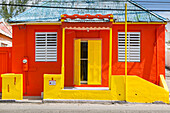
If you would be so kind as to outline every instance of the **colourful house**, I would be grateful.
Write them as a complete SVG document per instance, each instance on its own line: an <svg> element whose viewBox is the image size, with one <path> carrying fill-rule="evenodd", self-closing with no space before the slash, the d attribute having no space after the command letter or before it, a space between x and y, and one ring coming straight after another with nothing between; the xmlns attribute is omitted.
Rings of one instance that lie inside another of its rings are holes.
<svg viewBox="0 0 170 113"><path fill-rule="evenodd" d="M131 1L124 2L120 1L104 1L74 0L48 1L48 0L35 7L29 9L23 13L9 20L12 26L13 30L12 66L12 73L19 73L24 75L24 96L40 96L44 91L44 99L71 99L104 100L126 100L130 102L147 102L162 101L168 103L169 101L169 92L164 81L165 73L165 31L166 19L154 13L149 11L138 4ZM125 71L125 4L126 2L128 11L127 14L127 59L128 63L127 72L128 76L124 79Z"/></svg>

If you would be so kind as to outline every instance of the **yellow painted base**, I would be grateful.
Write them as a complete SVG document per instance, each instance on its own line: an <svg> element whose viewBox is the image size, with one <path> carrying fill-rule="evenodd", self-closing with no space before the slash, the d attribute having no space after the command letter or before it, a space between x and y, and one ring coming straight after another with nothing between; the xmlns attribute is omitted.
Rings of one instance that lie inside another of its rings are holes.
<svg viewBox="0 0 170 113"><path fill-rule="evenodd" d="M161 101L167 103L169 103L169 91L168 91L162 87L160 86L158 86L143 79L139 77L135 76L128 76L127 79L127 100L125 101L132 102L147 103L151 103L155 101Z"/></svg>
<svg viewBox="0 0 170 113"><path fill-rule="evenodd" d="M2 79L2 99L5 100L22 100L23 98L23 75L21 74L17 74L11 73L9 74L3 74L1 75Z"/></svg>
<svg viewBox="0 0 170 113"><path fill-rule="evenodd" d="M112 77L112 82L114 83L121 84L119 85L113 84L111 85L112 89L117 89L115 93L115 90L65 90L61 88L61 75L49 75L45 74L44 77L44 99L79 99L96 100L124 100L124 93L123 86L124 88L123 81L123 76ZM49 85L49 81L52 80L52 79L56 81L56 85ZM50 76L52 77L49 77Z"/></svg>
<svg viewBox="0 0 170 113"><path fill-rule="evenodd" d="M70 99L89 100L116 100L121 101L125 100L124 76L117 76L115 75L111 76L111 90L66 90L62 89L61 84L61 75L44 75L44 99ZM157 101L162 101L166 103L169 103L169 92L162 87L151 83L139 77L135 76L127 76L127 93L126 91L127 100L125 101L132 102L147 103L151 103ZM56 85L49 85L49 81L53 79L54 80L56 80Z"/></svg>

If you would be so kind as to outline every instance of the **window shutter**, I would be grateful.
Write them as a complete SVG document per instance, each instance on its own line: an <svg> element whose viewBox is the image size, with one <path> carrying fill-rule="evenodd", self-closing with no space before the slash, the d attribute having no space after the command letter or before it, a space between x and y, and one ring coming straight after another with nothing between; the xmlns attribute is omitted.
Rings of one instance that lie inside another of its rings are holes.
<svg viewBox="0 0 170 113"><path fill-rule="evenodd" d="M57 61L57 32L36 32L36 39L35 37L36 41L36 45L35 52L36 53L35 57L35 61L39 62L43 62L44 60L44 62Z"/></svg>
<svg viewBox="0 0 170 113"><path fill-rule="evenodd" d="M140 62L140 32L128 32L127 35L127 61L130 62ZM125 62L125 32L118 32L118 61L121 62Z"/></svg>

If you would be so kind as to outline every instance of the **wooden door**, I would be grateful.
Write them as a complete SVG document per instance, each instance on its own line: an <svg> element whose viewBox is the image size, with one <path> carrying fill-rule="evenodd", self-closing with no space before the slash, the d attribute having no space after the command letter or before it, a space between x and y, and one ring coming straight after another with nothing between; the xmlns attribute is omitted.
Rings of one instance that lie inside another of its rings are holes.
<svg viewBox="0 0 170 113"><path fill-rule="evenodd" d="M80 85L80 58L81 48L80 50L81 45L81 41L82 40L78 39L76 41L75 39L74 46L74 85Z"/></svg>
<svg viewBox="0 0 170 113"><path fill-rule="evenodd" d="M102 50L101 45L101 40L88 40L88 84L91 85L101 85L101 48Z"/></svg>

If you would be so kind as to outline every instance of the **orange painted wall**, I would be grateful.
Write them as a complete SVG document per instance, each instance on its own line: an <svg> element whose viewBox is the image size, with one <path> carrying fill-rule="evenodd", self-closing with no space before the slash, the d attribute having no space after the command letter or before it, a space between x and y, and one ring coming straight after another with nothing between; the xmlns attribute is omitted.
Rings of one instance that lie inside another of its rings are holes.
<svg viewBox="0 0 170 113"><path fill-rule="evenodd" d="M24 75L24 95L30 95L39 96L43 90L43 75L44 73L48 74L53 73L61 73L61 54L62 49L61 46L62 42L61 37L61 30L60 26L20 26L20 28L19 30L19 26L13 26L13 49L12 53L13 55L12 59L13 61L12 68L12 72L19 73L23 73ZM57 45L58 45L57 50L57 54L58 54L57 58L57 62L35 62L35 32L58 32ZM28 60L29 70L28 72L23 72L22 67L22 60L24 56L28 56Z"/></svg>
<svg viewBox="0 0 170 113"><path fill-rule="evenodd" d="M147 25L142 24L138 25L128 24L128 32L141 32L141 62L128 62L128 75L136 75L141 77L147 80L156 84L158 83L159 75L161 74L165 75L165 25L151 25L147 24ZM115 75L120 75L124 74L124 66L125 66L123 62L118 62L118 55L117 57L118 51L118 32L123 32L124 28L124 25L113 25L113 67L112 74Z"/></svg>
<svg viewBox="0 0 170 113"><path fill-rule="evenodd" d="M12 69L12 53L11 55L12 51L12 47L0 47L0 75L2 74L7 73L11 73ZM1 75L0 78L0 92L2 92L2 80Z"/></svg>
<svg viewBox="0 0 170 113"><path fill-rule="evenodd" d="M43 90L43 73L61 73L62 47L62 37L61 26L51 25L47 26L37 25L18 26L14 25L13 28L13 40L12 59L13 63L12 64L12 72L19 73L24 73L24 89L25 95L34 96L39 96ZM128 74L133 75L137 75L141 77L154 83L158 83L158 74L165 74L165 54L164 56L165 50L164 51L165 42L165 38L164 40L165 32L164 33L165 25L135 25L131 24L133 25L128 25L128 32L141 32L141 63L128 63ZM66 53L65 62L65 86L73 86L73 40L76 38L102 38L102 86L108 86L108 72L109 64L108 66L109 54L108 50L109 46L109 31L89 31L89 33L86 31L82 31L66 30L66 48L65 55ZM35 32L39 32L58 31L57 48L57 62L35 62ZM120 75L124 74L124 63L118 61L118 39L117 41L118 32L124 32L124 25L113 24L113 50L112 75ZM24 56L28 56L29 70L28 72L22 72L22 59ZM79 25L78 23L75 25Z"/></svg>

